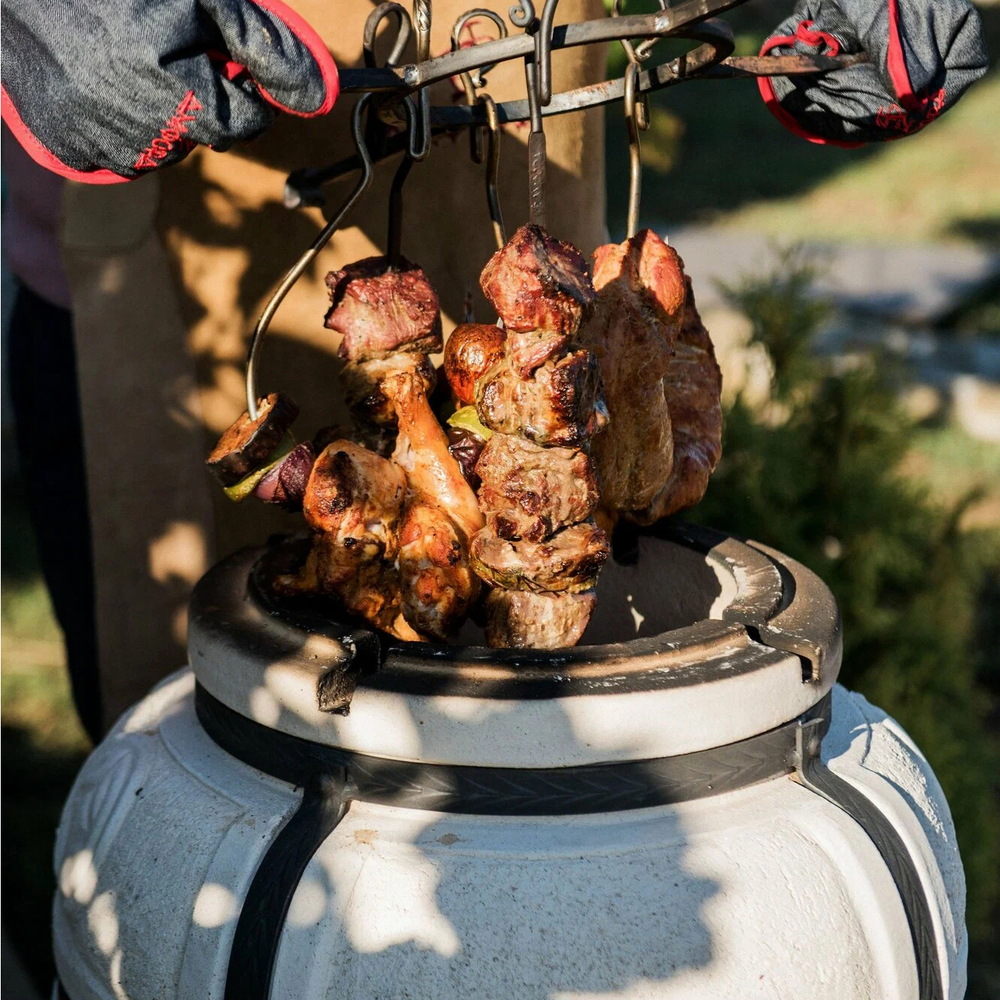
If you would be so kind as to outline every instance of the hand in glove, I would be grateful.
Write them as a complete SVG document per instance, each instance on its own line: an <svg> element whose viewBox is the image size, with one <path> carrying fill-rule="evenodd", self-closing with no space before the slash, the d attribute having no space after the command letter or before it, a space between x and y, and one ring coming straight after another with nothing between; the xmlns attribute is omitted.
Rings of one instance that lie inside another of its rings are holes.
<svg viewBox="0 0 1000 1000"><path fill-rule="evenodd" d="M297 14L278 0L3 0L2 117L35 161L63 176L90 183L112 183L132 179L154 168L178 162L198 143L223 151L236 141L254 139L272 123L278 109L305 118L328 113L338 94L338 68L316 32Z"/></svg>
<svg viewBox="0 0 1000 1000"><path fill-rule="evenodd" d="M792 16L788 17L765 42L760 55L817 54L832 56L867 52L873 60L819 76L759 78L758 86L768 108L788 129L813 142L852 146L867 142L899 138L920 130L954 104L967 88L985 73L988 63L981 21L969 0L799 0Z"/></svg>

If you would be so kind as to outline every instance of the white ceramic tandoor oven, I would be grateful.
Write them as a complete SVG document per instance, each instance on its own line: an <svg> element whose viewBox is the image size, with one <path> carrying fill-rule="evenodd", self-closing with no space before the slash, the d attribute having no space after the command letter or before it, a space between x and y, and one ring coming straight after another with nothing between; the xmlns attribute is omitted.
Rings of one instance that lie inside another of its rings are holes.
<svg viewBox="0 0 1000 1000"><path fill-rule="evenodd" d="M965 987L964 880L948 808L930 767L897 723L838 685L840 618L828 589L801 565L764 547L684 527L635 536L602 576L599 612L579 647L549 653L381 643L366 630L330 618L328 607L272 605L260 586L262 549L239 553L208 573L192 600L189 667L170 678L122 718L83 767L66 806L56 846L55 948L61 995L75 999L374 1000L489 998L620 1000L807 1000L961 1000Z"/></svg>

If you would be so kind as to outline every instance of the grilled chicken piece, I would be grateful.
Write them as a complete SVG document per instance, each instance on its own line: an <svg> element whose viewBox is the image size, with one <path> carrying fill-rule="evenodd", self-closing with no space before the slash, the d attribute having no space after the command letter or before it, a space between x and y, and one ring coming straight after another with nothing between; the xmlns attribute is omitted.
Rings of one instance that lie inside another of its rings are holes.
<svg viewBox="0 0 1000 1000"><path fill-rule="evenodd" d="M383 391L392 403L396 411L399 430L393 460L405 473L409 491L419 494L446 510L469 538L485 523L474 493L465 479L458 464L449 451L447 435L434 414L420 380L408 373L388 378L383 384Z"/></svg>
<svg viewBox="0 0 1000 1000"><path fill-rule="evenodd" d="M406 478L397 465L351 442L342 439L329 444L318 457L306 487L303 509L307 522L316 533L310 555L300 579L300 591L317 590L337 596L349 611L362 617L379 628L403 639L420 638L401 618L398 575L394 565L399 546L399 531L406 490Z"/></svg>
<svg viewBox="0 0 1000 1000"><path fill-rule="evenodd" d="M474 567L479 576L494 586L512 590L527 590L551 592L581 592L594 587L599 573L611 552L606 534L592 521L568 526L543 542L530 542L524 539L514 542L500 536L492 517L484 529L478 533L473 541L471 553Z"/></svg>
<svg viewBox="0 0 1000 1000"><path fill-rule="evenodd" d="M684 277L679 255L648 228L622 244L601 246L595 253L594 283L599 295L594 315L581 332L580 339L598 357L610 419L608 430L594 441L592 451L598 467L604 506L615 511L646 508L670 477L674 461L674 443L669 402L664 378L669 368L685 300Z"/></svg>
<svg viewBox="0 0 1000 1000"><path fill-rule="evenodd" d="M398 567L402 612L407 622L420 632L444 640L459 627L479 593L480 583L471 566L469 556L469 538L444 509L420 496L410 496L405 508L400 536Z"/></svg>
<svg viewBox="0 0 1000 1000"><path fill-rule="evenodd" d="M483 604L486 617L485 633L488 644L493 647L556 649L576 645L584 633L596 603L596 597L593 589L577 593L538 593L527 591L504 590L499 588L490 591Z"/></svg>
<svg viewBox="0 0 1000 1000"><path fill-rule="evenodd" d="M352 361L367 361L384 357L397 350L419 353L434 353L442 349L442 333L439 300L422 269L404 259L398 268L391 268L386 257L372 257L351 264L326 276L332 304L324 324L345 336L339 350L340 356Z"/></svg>
<svg viewBox="0 0 1000 1000"><path fill-rule="evenodd" d="M521 227L501 250L496 252L481 273L480 282L483 292L503 321L508 332L542 330L573 336L595 300L586 262L578 250L569 243L554 239L538 226L530 224Z"/></svg>
<svg viewBox="0 0 1000 1000"><path fill-rule="evenodd" d="M455 328L445 345L443 362L444 370L453 394L462 406L474 403L475 382L487 371L504 357L506 334L503 329L494 325L467 323Z"/></svg>
<svg viewBox="0 0 1000 1000"><path fill-rule="evenodd" d="M344 388L346 401L353 414L359 422L373 424L379 427L396 429L396 417L394 407L381 390L382 381L393 375L403 373L412 373L421 380L428 395L433 392L436 382L436 370L426 354L398 351L385 358L346 363L341 370L340 377Z"/></svg>
<svg viewBox="0 0 1000 1000"><path fill-rule="evenodd" d="M494 514L493 523L498 534L509 540L521 538L536 542L544 540L563 527L588 519L600 501L601 494L594 463L584 450L558 447L544 448L518 436L495 433L487 443L476 465L476 473L481 482L478 495L481 509L487 514Z"/></svg>
<svg viewBox="0 0 1000 1000"><path fill-rule="evenodd" d="M597 361L589 350L578 350L546 363L529 379L522 379L503 361L480 379L476 386L476 403L478 415L484 426L501 433L519 434L541 445L578 446L603 429L608 419Z"/></svg>
<svg viewBox="0 0 1000 1000"><path fill-rule="evenodd" d="M472 538L484 523L476 498L448 447L448 439L430 406L423 382L416 375L404 373L386 379L382 389L396 410L398 434L393 460L405 473L408 489L398 564L402 607L405 618L414 628L442 639L454 631L461 623L479 592L479 581L471 567L468 549Z"/></svg>
<svg viewBox="0 0 1000 1000"><path fill-rule="evenodd" d="M690 278L685 277L687 294L681 325L674 342L674 353L663 381L673 429L674 453L673 470L668 478L645 509L625 513L628 519L641 524L649 524L698 503L704 495L708 481L721 456L722 444L721 374L710 337L698 313Z"/></svg>

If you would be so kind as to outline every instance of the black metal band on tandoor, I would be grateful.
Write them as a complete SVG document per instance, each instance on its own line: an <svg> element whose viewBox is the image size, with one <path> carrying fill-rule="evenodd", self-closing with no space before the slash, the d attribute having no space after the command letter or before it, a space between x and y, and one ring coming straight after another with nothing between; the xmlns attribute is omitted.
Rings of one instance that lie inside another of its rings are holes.
<svg viewBox="0 0 1000 1000"><path fill-rule="evenodd" d="M226 706L198 684L195 699L198 717L209 736L232 756L272 776L304 788L311 782L346 769L354 798L379 804L464 814L531 816L609 812L671 804L724 793L795 771L796 764L796 732L802 722L818 720L824 734L829 724L830 694L798 718L766 732L732 744L670 757L551 768L520 768L447 765L386 759L311 742L261 725Z"/></svg>
<svg viewBox="0 0 1000 1000"><path fill-rule="evenodd" d="M268 1000L279 938L296 885L314 853L345 815L353 799L394 806L464 814L516 816L544 816L607 812L666 805L720 794L789 774L810 790L826 798L856 821L875 845L897 885L912 935L918 975L919 1000L942 1000L943 988L930 907L914 863L899 835L869 799L823 766L818 754L832 714L830 692L803 715L779 727L737 743L672 757L556 768L510 768L444 765L389 760L314 743L258 724L223 704L199 684L195 696L196 711L205 731L222 749L254 768L304 789L302 803L269 847L253 879L236 928L227 977L226 1000Z"/></svg>

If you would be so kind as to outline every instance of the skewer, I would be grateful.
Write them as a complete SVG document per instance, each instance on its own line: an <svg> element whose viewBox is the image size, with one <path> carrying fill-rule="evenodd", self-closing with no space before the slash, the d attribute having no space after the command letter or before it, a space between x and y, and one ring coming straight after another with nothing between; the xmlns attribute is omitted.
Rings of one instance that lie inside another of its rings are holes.
<svg viewBox="0 0 1000 1000"><path fill-rule="evenodd" d="M486 177L486 195L498 250L502 249L507 240L499 197L498 180L502 134L497 114L497 105L487 93L477 98L486 110L489 134L488 159Z"/></svg>
<svg viewBox="0 0 1000 1000"><path fill-rule="evenodd" d="M633 237L638 231L641 190L642 166L639 113L641 102L637 102L636 82L639 72L639 62L630 61L626 70L624 81L624 104L629 143L630 172L627 224L627 238Z"/></svg>
<svg viewBox="0 0 1000 1000"><path fill-rule="evenodd" d="M403 188L414 163L426 159L430 147L423 144L417 145L419 138L419 112L413 97L406 97L403 102L407 119L407 134L409 138L409 147L394 176L390 191L387 242L387 257L391 268L399 267L402 255L401 250L403 203Z"/></svg>
<svg viewBox="0 0 1000 1000"><path fill-rule="evenodd" d="M257 372L263 341L274 315L290 289L327 243L371 185L374 174L374 168L365 142L362 122L365 110L372 99L371 95L362 95L354 106L351 119L352 135L361 167L361 174L356 185L340 208L285 276L267 303L254 328L246 364L246 387L247 411L251 419L256 419L258 414Z"/></svg>

